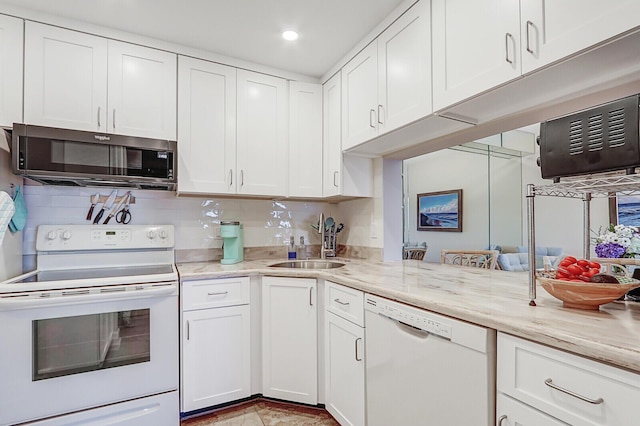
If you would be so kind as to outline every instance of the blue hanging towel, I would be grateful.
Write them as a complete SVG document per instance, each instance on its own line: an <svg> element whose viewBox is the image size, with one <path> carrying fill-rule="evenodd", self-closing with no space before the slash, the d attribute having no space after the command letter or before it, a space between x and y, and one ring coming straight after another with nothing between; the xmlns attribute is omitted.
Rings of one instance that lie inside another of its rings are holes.
<svg viewBox="0 0 640 426"><path fill-rule="evenodd" d="M20 186L17 186L15 195L13 200L15 208L15 212L9 224L9 229L14 233L23 230L26 224L27 216L28 211L26 205Z"/></svg>

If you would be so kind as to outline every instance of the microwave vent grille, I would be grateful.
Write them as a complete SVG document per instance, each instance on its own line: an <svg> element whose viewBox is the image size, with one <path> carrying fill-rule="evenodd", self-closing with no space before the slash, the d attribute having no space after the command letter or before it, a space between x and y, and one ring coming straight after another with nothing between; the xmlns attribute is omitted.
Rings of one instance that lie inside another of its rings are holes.
<svg viewBox="0 0 640 426"><path fill-rule="evenodd" d="M608 122L609 126L609 145L612 147L617 147L621 146L625 144L625 116L624 109L617 109L617 110L609 112Z"/></svg>

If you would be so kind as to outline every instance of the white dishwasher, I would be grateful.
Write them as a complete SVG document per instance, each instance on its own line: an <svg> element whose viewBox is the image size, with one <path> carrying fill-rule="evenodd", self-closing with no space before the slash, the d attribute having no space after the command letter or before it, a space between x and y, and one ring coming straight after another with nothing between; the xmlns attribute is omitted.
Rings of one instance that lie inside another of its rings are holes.
<svg viewBox="0 0 640 426"><path fill-rule="evenodd" d="M496 332L485 328L371 295L365 296L365 344L367 407L367 425L372 426L415 426L419 425L450 426L495 425L495 388Z"/></svg>

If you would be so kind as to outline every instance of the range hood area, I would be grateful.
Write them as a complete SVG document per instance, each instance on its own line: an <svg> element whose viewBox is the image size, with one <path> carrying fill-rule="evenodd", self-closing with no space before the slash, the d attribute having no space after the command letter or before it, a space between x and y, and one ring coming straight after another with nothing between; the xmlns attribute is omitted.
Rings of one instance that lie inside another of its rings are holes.
<svg viewBox="0 0 640 426"><path fill-rule="evenodd" d="M13 129L6 131L10 133L12 170L16 174L43 184L69 186L120 187L153 190L175 190L177 179L177 143L173 141L37 126L14 124Z"/></svg>

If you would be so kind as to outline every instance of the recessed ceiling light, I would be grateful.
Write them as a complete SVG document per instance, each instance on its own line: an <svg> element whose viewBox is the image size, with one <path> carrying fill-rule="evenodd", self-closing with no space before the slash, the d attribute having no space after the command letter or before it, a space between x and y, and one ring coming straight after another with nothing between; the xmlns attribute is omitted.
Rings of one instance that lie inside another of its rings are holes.
<svg viewBox="0 0 640 426"><path fill-rule="evenodd" d="M282 33L282 37L286 40L291 41L297 40L299 36L297 32L292 30L287 30Z"/></svg>

